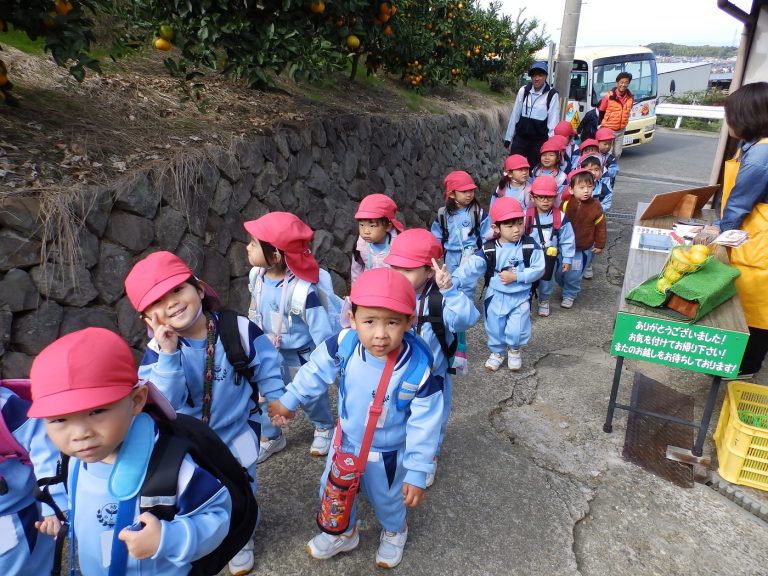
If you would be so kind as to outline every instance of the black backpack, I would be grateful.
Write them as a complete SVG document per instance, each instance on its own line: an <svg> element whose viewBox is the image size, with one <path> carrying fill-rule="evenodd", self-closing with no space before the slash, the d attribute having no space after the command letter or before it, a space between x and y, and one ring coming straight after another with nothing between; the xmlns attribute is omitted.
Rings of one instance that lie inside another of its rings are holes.
<svg viewBox="0 0 768 576"><path fill-rule="evenodd" d="M450 345L447 342L447 333L443 318L443 295L433 286L430 290L427 296L427 309L426 314L419 315L417 321L417 333L421 335L421 326L425 323L430 323L433 331L448 362L448 372L452 374L456 374L456 370L451 367L451 359L455 354L458 344L458 339L455 333L451 332L453 339Z"/></svg>
<svg viewBox="0 0 768 576"><path fill-rule="evenodd" d="M251 397L256 405L256 411L260 412L258 399L259 393L257 383L252 380L253 376L253 368L249 366L249 360L248 355L243 346L238 323L238 314L234 310L223 309L217 312L218 316L218 324L219 338L224 348L227 359L241 378L248 382L252 389ZM240 385L242 380L238 379L235 384ZM254 324L259 332L262 331Z"/></svg>
<svg viewBox="0 0 768 576"><path fill-rule="evenodd" d="M596 108L593 108L585 114L577 130L579 137L582 142L588 139L593 139L599 126L599 120Z"/></svg>
<svg viewBox="0 0 768 576"><path fill-rule="evenodd" d="M195 463L220 481L229 492L232 502L229 531L220 545L209 554L192 562L191 576L212 576L219 573L252 537L257 522L258 506L252 491L248 473L232 454L229 448L208 425L190 415L178 414L176 419L154 418L160 434L151 455L145 479L140 492L140 502L149 497L156 501L175 502L179 470L186 454L190 454ZM62 454L55 477L42 479L37 482L43 489L41 500L49 504L53 502L48 491L48 486L62 482L67 485L68 464L69 456ZM140 507L141 512L150 512L162 520L172 520L176 512L175 504Z"/></svg>
<svg viewBox="0 0 768 576"><path fill-rule="evenodd" d="M487 287L491 278L495 274L496 258L496 240L489 240L484 243L483 250L486 262L485 283ZM527 234L523 234L522 239L523 256L524 264L526 268L530 266L530 260L535 247L535 243L532 237Z"/></svg>

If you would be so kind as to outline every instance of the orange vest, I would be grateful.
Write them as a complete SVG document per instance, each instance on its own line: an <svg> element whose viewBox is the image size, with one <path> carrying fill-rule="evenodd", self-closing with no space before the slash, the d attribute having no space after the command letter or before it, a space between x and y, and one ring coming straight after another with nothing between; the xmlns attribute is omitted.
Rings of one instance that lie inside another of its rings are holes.
<svg viewBox="0 0 768 576"><path fill-rule="evenodd" d="M611 89L606 96L607 102L605 113L601 126L614 130L620 130L625 128L628 122L630 114L634 101L632 93L628 90L623 104L615 97L615 89Z"/></svg>

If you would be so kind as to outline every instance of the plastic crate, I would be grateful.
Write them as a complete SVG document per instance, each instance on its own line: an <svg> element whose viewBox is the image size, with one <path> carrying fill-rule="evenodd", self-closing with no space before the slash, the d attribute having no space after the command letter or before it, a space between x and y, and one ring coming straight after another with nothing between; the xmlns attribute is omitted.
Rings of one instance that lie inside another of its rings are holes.
<svg viewBox="0 0 768 576"><path fill-rule="evenodd" d="M729 482L768 491L768 429L745 424L739 418L738 412L744 409L754 414L768 415L768 387L739 381L732 381L728 385L719 420L714 436L719 462L719 475Z"/></svg>

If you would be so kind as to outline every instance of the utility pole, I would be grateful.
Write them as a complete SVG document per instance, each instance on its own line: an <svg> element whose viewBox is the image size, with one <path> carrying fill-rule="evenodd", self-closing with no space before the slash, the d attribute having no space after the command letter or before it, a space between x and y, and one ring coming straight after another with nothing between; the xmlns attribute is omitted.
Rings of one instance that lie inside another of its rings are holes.
<svg viewBox="0 0 768 576"><path fill-rule="evenodd" d="M560 114L562 119L567 104L570 87L571 72L575 51L582 0L566 0L562 23L560 40L556 64L556 72L554 85L560 96Z"/></svg>

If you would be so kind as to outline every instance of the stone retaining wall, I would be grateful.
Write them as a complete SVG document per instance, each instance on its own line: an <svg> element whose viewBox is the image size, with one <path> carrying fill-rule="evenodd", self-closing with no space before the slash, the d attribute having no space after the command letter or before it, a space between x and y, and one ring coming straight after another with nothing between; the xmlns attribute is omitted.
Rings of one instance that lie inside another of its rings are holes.
<svg viewBox="0 0 768 576"><path fill-rule="evenodd" d="M268 131L235 144L231 150L210 147L197 157L178 162L170 167L153 166L110 188L90 188L52 204L74 227L67 227L63 219L51 218L51 200L33 196L7 196L0 200L0 359L3 377L26 377L33 357L56 337L87 326L101 326L120 332L137 351L143 345L145 330L124 294L123 281L133 263L158 248L175 252L189 263L197 275L211 283L229 307L243 311L248 307L246 237L242 222L276 210L294 212L316 230L312 249L322 266L331 271L337 291L345 295L352 249L357 236L353 214L359 201L370 192L384 192L394 198L406 227L428 226L443 201L442 180L451 169L466 169L482 187L497 178L505 156L501 144L509 110L505 106L486 111L432 116L391 117L342 115L305 123L281 123ZM68 247L77 246L77 255L66 257Z"/></svg>

